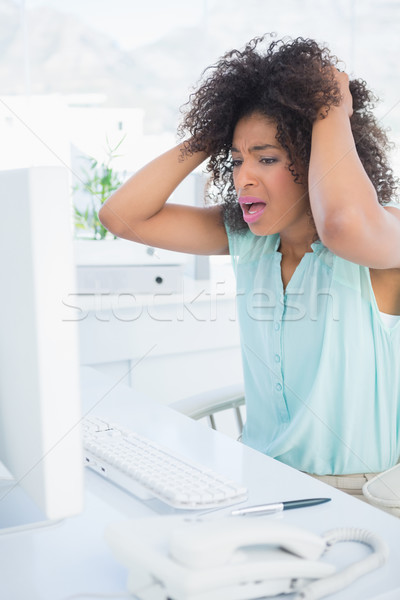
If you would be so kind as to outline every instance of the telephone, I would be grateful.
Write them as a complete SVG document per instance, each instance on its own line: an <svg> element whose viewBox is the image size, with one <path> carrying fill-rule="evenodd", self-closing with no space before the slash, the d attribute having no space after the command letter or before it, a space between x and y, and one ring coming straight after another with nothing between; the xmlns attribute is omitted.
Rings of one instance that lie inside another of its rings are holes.
<svg viewBox="0 0 400 600"><path fill-rule="evenodd" d="M362 575L382 565L386 560L388 551L386 545L376 536L370 532L357 529L340 529L331 531L321 537L308 531L271 520L269 516L255 518L227 516L210 519L181 516L158 516L115 523L106 529L106 538L117 559L129 569L127 589L139 600L252 600L284 594L298 593L297 598L316 600L343 588ZM319 560L328 548L338 541L358 541L371 546L374 552L359 562L338 573L334 565Z"/></svg>

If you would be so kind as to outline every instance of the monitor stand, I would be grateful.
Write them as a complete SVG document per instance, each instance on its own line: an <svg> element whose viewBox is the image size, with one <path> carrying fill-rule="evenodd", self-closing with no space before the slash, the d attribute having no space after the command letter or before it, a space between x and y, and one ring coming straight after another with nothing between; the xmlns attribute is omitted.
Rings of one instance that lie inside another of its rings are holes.
<svg viewBox="0 0 400 600"><path fill-rule="evenodd" d="M48 520L42 511L18 483L12 477L0 462L0 535L1 535L43 526L51 525L56 522Z"/></svg>

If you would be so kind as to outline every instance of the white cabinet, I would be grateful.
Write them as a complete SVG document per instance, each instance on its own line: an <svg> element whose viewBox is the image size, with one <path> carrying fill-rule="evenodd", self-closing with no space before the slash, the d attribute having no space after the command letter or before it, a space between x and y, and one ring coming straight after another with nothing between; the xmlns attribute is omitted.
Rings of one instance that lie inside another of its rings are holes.
<svg viewBox="0 0 400 600"><path fill-rule="evenodd" d="M195 281L189 278L183 280L181 293L125 294L80 294L72 296L65 303L66 315L79 320L81 364L94 366L102 372L112 376L116 382L122 379L140 394L165 403L169 403L196 393L242 381L242 373L234 289L232 274L209 281Z"/></svg>

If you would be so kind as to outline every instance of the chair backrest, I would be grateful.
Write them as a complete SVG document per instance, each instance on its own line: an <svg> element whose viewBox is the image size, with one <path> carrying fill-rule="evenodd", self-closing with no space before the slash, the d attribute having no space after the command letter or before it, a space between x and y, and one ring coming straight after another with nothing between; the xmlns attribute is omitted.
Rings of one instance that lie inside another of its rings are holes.
<svg viewBox="0 0 400 600"><path fill-rule="evenodd" d="M241 434L243 426L243 415L245 411L245 400L243 384L236 384L201 393L175 402L169 406L188 416L196 420L206 420L211 427L225 432L237 438ZM232 423L232 415L234 418L234 423Z"/></svg>

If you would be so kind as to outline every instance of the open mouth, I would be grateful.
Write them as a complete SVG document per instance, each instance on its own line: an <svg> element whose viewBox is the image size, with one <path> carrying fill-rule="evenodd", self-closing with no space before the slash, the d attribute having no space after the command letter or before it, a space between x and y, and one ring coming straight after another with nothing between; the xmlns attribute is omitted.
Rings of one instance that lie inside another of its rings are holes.
<svg viewBox="0 0 400 600"><path fill-rule="evenodd" d="M263 213L266 207L266 203L259 198L255 197L246 196L239 198L239 203L242 209L243 213L243 219L248 223L255 222Z"/></svg>

